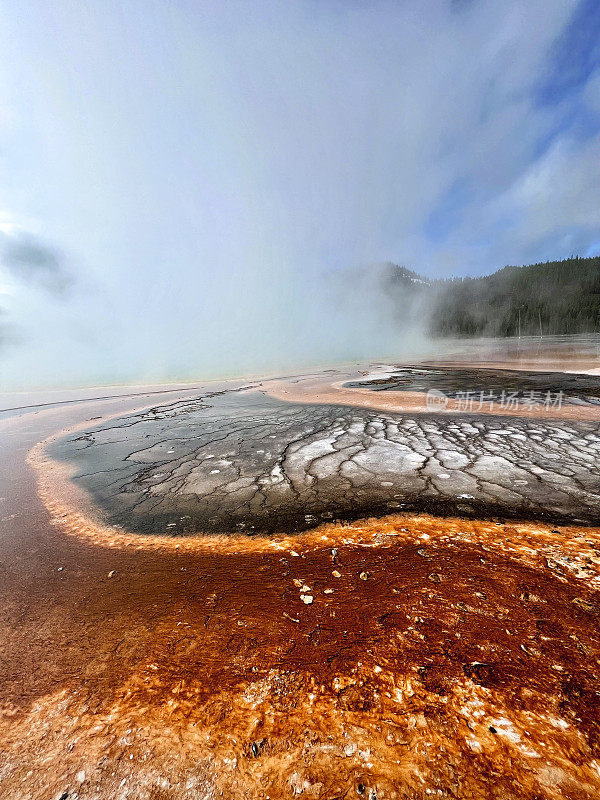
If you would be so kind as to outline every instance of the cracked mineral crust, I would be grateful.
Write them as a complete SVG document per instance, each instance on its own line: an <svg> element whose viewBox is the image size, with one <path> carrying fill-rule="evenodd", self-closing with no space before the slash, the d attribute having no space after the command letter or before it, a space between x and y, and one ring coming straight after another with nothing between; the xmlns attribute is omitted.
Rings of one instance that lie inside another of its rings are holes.
<svg viewBox="0 0 600 800"><path fill-rule="evenodd" d="M256 390L224 393L173 403L107 422L62 439L50 446L50 455L69 464L74 482L92 495L107 522L141 533L245 532L252 533L305 529L330 519L350 519L405 510L587 522L598 522L600 490L600 427L597 421L468 414L392 413L339 405L285 403Z"/></svg>

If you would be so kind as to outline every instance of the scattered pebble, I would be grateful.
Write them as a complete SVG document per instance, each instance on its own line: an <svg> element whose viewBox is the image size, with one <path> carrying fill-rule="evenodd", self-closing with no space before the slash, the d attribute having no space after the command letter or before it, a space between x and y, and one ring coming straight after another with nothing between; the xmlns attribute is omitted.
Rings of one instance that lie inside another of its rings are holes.
<svg viewBox="0 0 600 800"><path fill-rule="evenodd" d="M360 573L360 576L359 576L361 580L366 581L369 579L370 575L370 573L366 571L364 571Z"/></svg>
<svg viewBox="0 0 600 800"><path fill-rule="evenodd" d="M115 574L116 571L114 570L112 570L108 572L107 576L108 578L112 578Z"/></svg>
<svg viewBox="0 0 600 800"><path fill-rule="evenodd" d="M337 570L333 570L332 572L332 576L336 578L340 578L341 577L341 573Z"/></svg>
<svg viewBox="0 0 600 800"><path fill-rule="evenodd" d="M313 603L313 599L314 599L312 595L302 594L299 596L303 603L308 605Z"/></svg>

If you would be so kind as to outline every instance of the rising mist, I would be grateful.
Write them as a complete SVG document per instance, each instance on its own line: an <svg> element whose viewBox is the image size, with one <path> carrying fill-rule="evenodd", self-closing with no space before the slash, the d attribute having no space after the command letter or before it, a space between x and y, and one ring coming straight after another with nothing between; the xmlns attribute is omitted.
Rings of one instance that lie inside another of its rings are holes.
<svg viewBox="0 0 600 800"><path fill-rule="evenodd" d="M499 266L591 251L600 240L598 128L580 126L576 132L565 120L592 119L600 112L598 73L584 65L569 84L559 82L572 38L582 32L582 7L570 2L446 3L248 3L129 2L117 12L103 5L8 0L3 10L0 127L2 182L0 189L0 381L3 388L182 379L274 371L339 360L398 357L425 343L424 313L379 291L378 280L358 276L364 264L402 263L428 278L488 273Z"/></svg>

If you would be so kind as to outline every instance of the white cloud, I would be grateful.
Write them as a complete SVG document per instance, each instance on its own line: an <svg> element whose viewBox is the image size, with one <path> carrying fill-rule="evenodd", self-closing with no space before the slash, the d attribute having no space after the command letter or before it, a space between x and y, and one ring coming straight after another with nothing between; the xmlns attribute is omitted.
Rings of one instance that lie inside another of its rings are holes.
<svg viewBox="0 0 600 800"><path fill-rule="evenodd" d="M591 75L586 84L583 94L584 99L589 108L598 114L600 114L600 68Z"/></svg>

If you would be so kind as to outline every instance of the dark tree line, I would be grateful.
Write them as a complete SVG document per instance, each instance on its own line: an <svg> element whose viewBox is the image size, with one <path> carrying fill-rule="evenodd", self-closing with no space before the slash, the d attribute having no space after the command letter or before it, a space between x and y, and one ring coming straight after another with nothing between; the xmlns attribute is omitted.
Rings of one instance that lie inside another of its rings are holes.
<svg viewBox="0 0 600 800"><path fill-rule="evenodd" d="M438 336L516 336L520 331L522 335L540 335L540 326L544 335L600 332L600 257L586 258L575 258L520 267L507 266L491 275L479 278L463 278L432 282L429 287L433 291L430 322L431 332Z"/></svg>

